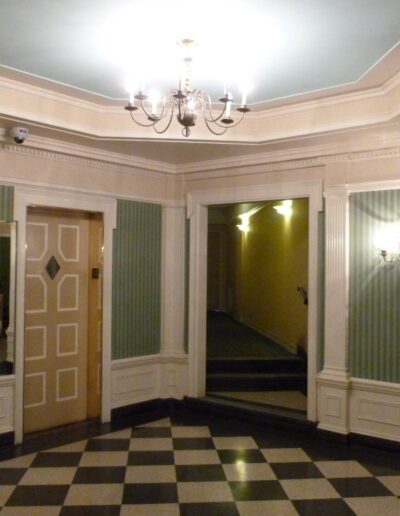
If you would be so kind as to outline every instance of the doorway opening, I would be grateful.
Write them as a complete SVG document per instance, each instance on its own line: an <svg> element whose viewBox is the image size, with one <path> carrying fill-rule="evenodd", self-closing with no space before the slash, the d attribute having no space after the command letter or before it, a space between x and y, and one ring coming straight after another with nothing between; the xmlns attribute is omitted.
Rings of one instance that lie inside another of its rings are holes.
<svg viewBox="0 0 400 516"><path fill-rule="evenodd" d="M254 404L282 408L287 412L307 416L308 298L309 238L309 198L284 199L208 206L207 285L207 344L206 389L207 395Z"/></svg>
<svg viewBox="0 0 400 516"><path fill-rule="evenodd" d="M23 433L27 433L56 427L88 419L98 418L101 413L102 318L103 246L103 214L75 210L37 207L28 207L26 227L25 295Z"/></svg>

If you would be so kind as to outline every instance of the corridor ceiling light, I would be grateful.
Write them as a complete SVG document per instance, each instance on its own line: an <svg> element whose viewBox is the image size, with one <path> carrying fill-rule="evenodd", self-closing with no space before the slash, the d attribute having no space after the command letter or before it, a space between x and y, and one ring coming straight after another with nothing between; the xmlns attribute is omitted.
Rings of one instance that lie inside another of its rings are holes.
<svg viewBox="0 0 400 516"><path fill-rule="evenodd" d="M280 214L286 216L290 216L292 213L292 200L284 200L282 203L282 204L274 206L272 207Z"/></svg>
<svg viewBox="0 0 400 516"><path fill-rule="evenodd" d="M257 207L252 209L238 216L241 220L241 224L238 224L237 227L243 232L248 232L250 228L250 217L252 216L264 207L265 206L259 206Z"/></svg>
<svg viewBox="0 0 400 516"><path fill-rule="evenodd" d="M130 97L129 102L125 107L134 122L143 127L153 127L156 133L160 134L164 133L169 129L175 113L178 121L183 127L182 132L183 136L189 137L191 133L191 127L196 126L197 116L201 115L209 131L216 135L222 135L230 128L237 126L242 120L245 114L250 111L247 105L247 96L250 89L249 81L242 81L242 96L240 106L236 108L238 119L233 118L232 112L233 98L229 90L228 81L224 85L223 95L219 100L221 106L218 114L213 114L210 95L206 92L192 87L192 52L196 45L195 41L191 39L182 39L177 43L182 51L183 68L177 83L177 88L171 90L161 97L155 90L146 94L143 82L136 91L130 80L127 85ZM140 121L133 116L136 111L141 112L146 122Z"/></svg>

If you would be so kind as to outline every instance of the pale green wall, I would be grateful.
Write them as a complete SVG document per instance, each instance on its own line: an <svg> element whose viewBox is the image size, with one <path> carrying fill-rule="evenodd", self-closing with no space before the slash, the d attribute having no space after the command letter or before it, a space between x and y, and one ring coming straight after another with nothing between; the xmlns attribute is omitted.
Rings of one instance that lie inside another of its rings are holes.
<svg viewBox="0 0 400 516"><path fill-rule="evenodd" d="M350 367L352 376L388 382L400 382L400 265L384 264L379 254L379 240L390 225L400 221L400 189L389 191L354 193L350 198L350 251L349 338Z"/></svg>
<svg viewBox="0 0 400 516"><path fill-rule="evenodd" d="M14 188L9 186L0 185L0 220L9 221L13 220L13 200Z"/></svg>
<svg viewBox="0 0 400 516"><path fill-rule="evenodd" d="M112 359L118 359L159 353L160 349L161 275L162 241L162 209L159 205L129 201L118 200L117 211L117 226L114 236L113 271L112 347Z"/></svg>

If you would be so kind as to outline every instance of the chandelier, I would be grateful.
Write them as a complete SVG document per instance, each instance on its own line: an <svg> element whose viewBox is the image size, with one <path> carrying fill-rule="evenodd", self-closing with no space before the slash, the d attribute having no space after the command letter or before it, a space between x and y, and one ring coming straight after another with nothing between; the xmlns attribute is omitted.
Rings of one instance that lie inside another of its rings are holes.
<svg viewBox="0 0 400 516"><path fill-rule="evenodd" d="M191 127L195 126L198 114L201 114L208 129L215 135L222 135L229 129L238 125L242 120L245 114L251 110L246 106L247 92L243 90L241 105L236 110L239 114L237 121L232 116L232 105L234 100L228 90L226 82L223 95L219 100L222 104L219 114L213 115L211 98L208 93L198 89L192 89L191 73L192 69L192 50L195 45L195 41L191 39L183 39L177 43L184 51L182 76L178 82L178 88L170 90L160 102L158 98L145 94L143 86L135 93L131 90L129 103L125 107L134 122L143 127L153 127L154 131L159 134L165 133L169 129L175 113L178 121L183 127L182 131L183 137L189 137L191 133ZM134 118L135 111L141 111L147 121L144 123Z"/></svg>

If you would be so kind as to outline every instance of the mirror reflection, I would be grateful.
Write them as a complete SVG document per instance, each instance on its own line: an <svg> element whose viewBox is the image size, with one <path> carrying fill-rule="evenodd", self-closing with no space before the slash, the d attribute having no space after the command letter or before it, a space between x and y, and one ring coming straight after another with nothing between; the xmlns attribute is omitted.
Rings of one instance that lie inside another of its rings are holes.
<svg viewBox="0 0 400 516"><path fill-rule="evenodd" d="M14 352L14 309L15 275L15 233L16 223L0 221L0 374L13 374Z"/></svg>

